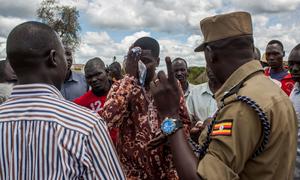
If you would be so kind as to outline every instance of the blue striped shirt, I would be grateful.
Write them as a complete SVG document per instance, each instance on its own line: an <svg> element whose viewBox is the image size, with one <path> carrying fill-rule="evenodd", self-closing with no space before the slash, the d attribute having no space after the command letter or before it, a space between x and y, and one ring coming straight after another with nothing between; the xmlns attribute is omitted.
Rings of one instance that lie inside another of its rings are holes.
<svg viewBox="0 0 300 180"><path fill-rule="evenodd" d="M125 179L124 175L107 130L106 124L97 114L90 111L64 99L60 93L55 87L44 84L28 84L15 86L9 99L0 106L0 179L83 179Z"/></svg>

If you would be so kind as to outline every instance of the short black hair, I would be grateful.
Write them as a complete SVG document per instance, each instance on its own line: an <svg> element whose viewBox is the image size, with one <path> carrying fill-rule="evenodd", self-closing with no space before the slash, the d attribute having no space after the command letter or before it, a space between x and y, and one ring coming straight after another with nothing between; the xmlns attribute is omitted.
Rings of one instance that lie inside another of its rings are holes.
<svg viewBox="0 0 300 180"><path fill-rule="evenodd" d="M290 55L296 51L299 51L300 49L300 43L298 44L291 50Z"/></svg>
<svg viewBox="0 0 300 180"><path fill-rule="evenodd" d="M179 61L183 61L188 69L188 65L186 61L186 60L180 57L178 57L176 58L172 61L172 64Z"/></svg>
<svg viewBox="0 0 300 180"><path fill-rule="evenodd" d="M119 62L115 61L116 62L111 63L108 68L110 69L111 68L115 68L119 71L121 71L121 66Z"/></svg>
<svg viewBox="0 0 300 180"><path fill-rule="evenodd" d="M153 56L155 57L159 57L160 49L160 47L158 41L153 38L149 37L142 37L135 41L133 45L136 47L137 46L143 49L144 50L151 50Z"/></svg>
<svg viewBox="0 0 300 180"><path fill-rule="evenodd" d="M277 40L272 40L270 41L269 41L267 45L276 44L278 44L282 49L283 51L284 49L284 47L281 41Z"/></svg>
<svg viewBox="0 0 300 180"><path fill-rule="evenodd" d="M98 57L95 57L87 61L87 63L85 65L84 71L85 70L91 66L95 66L99 65L101 68L106 69L105 64L102 59Z"/></svg>

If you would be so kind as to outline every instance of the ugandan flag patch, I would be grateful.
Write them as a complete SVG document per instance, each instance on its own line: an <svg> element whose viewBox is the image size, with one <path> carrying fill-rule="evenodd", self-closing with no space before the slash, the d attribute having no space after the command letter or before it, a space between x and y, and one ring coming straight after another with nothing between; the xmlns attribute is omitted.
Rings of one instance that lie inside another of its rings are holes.
<svg viewBox="0 0 300 180"><path fill-rule="evenodd" d="M233 120L231 119L227 120L221 120L217 122L216 123L213 128L212 135L213 136L231 136L232 132Z"/></svg>

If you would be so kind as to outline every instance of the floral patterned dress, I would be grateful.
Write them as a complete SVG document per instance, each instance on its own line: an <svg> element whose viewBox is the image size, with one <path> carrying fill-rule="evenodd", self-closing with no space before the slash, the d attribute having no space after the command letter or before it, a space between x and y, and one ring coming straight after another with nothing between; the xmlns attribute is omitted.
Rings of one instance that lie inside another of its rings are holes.
<svg viewBox="0 0 300 180"><path fill-rule="evenodd" d="M160 132L160 125L162 121L162 118L158 117L158 113L151 94L142 87L138 85L136 79L127 75L123 79L114 83L108 95L104 106L101 112L101 116L106 120L109 128L119 128L119 136L117 139L116 149L128 179L179 179L173 162L171 151L168 145L163 145L153 150L146 150L146 144ZM187 137L189 133L190 123L183 96L180 97L180 118L183 122Z"/></svg>

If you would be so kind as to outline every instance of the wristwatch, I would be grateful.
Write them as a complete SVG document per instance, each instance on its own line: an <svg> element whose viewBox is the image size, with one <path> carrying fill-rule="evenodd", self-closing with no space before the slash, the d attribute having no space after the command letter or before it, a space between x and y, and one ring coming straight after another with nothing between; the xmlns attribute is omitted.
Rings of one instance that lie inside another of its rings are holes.
<svg viewBox="0 0 300 180"><path fill-rule="evenodd" d="M182 121L175 119L166 117L162 123L161 125L161 129L162 133L166 135L170 135L174 133L179 129L183 127Z"/></svg>

